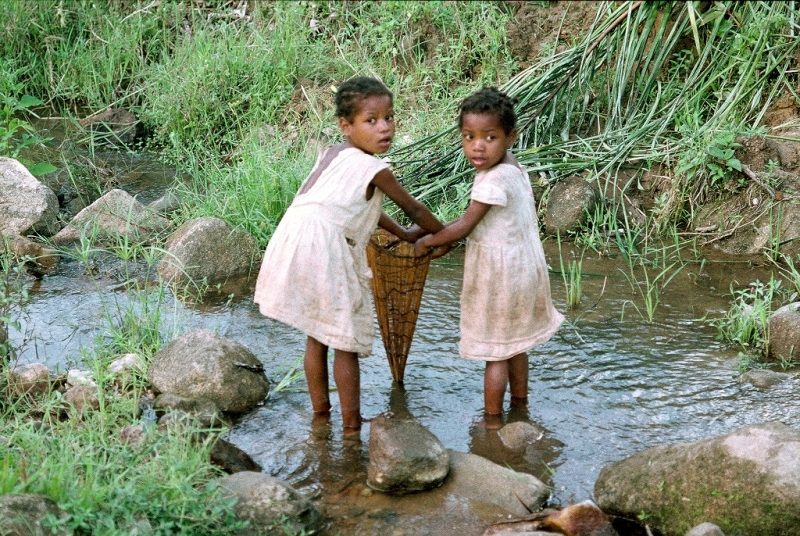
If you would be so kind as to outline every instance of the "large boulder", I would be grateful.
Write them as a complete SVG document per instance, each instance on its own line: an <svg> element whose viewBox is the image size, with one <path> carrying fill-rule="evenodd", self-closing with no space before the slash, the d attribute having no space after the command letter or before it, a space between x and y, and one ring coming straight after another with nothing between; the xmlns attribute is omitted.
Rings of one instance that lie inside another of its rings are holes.
<svg viewBox="0 0 800 536"><path fill-rule="evenodd" d="M242 471L221 478L216 481L225 492L236 500L234 511L239 519L250 521L251 527L240 533L245 535L268 534L313 534L322 527L322 516L313 504L302 496L291 486L269 475L251 471Z"/></svg>
<svg viewBox="0 0 800 536"><path fill-rule="evenodd" d="M202 217L185 223L170 236L165 247L167 252L158 265L158 274L164 280L182 287L191 282L223 283L230 278L250 274L255 260L258 254L257 244L254 237L241 229L235 229L221 219L212 217Z"/></svg>
<svg viewBox="0 0 800 536"><path fill-rule="evenodd" d="M264 372L263 365L253 353L241 344L218 335L210 331L201 329L189 332L171 342L154 355L147 373L148 380L157 391L195 400L207 399L215 403L221 411L237 413L245 412L264 400L269 391L269 382Z"/></svg>
<svg viewBox="0 0 800 536"><path fill-rule="evenodd" d="M58 232L60 228L58 221L59 202L54 192L35 178L24 165L14 159L0 157L0 235L19 235L38 234L48 237Z"/></svg>
<svg viewBox="0 0 800 536"><path fill-rule="evenodd" d="M79 241L82 235L100 240L113 239L121 237L125 237L135 242L147 242L169 229L171 225L167 219L155 214L122 189L115 189L108 192L89 206L82 210L60 231L51 239L54 244L68 244Z"/></svg>
<svg viewBox="0 0 800 536"><path fill-rule="evenodd" d="M660 531L666 536L681 536L700 523L709 522L718 525L725 534L772 536L795 534L800 526L800 432L782 423L769 423L738 430L726 435L693 443L658 446L638 453L622 461L605 466L601 471L594 490L597 503L604 512L632 518L645 516L650 526Z"/></svg>
<svg viewBox="0 0 800 536"><path fill-rule="evenodd" d="M441 485L449 471L449 454L437 437L419 423L412 419L394 417L390 414L382 414L373 419L370 424L368 479L367 483L371 488L379 491L408 492L430 489Z"/></svg>

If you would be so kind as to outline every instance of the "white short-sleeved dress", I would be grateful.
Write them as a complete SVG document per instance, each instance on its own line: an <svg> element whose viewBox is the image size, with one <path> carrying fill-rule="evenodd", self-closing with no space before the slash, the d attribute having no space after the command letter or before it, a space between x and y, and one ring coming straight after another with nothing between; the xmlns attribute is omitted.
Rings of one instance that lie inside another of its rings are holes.
<svg viewBox="0 0 800 536"><path fill-rule="evenodd" d="M382 210L383 194L377 187L371 198L366 200L367 188L376 174L388 166L385 162L354 147L342 149L322 172L309 190L296 196L277 227L266 249L256 283L254 299L263 315L294 327L331 348L367 355L372 351L374 333L373 316L374 312L370 282L372 275L367 263L366 252L367 243L378 222ZM321 164L324 154L317 161L314 170Z"/></svg>
<svg viewBox="0 0 800 536"><path fill-rule="evenodd" d="M548 270L539 235L534 197L527 172L515 164L501 163L488 170L477 173L470 198L492 206L467 238L461 306L459 353L465 359L496 361L508 359L547 341L555 334L564 318L555 308L552 301Z"/></svg>

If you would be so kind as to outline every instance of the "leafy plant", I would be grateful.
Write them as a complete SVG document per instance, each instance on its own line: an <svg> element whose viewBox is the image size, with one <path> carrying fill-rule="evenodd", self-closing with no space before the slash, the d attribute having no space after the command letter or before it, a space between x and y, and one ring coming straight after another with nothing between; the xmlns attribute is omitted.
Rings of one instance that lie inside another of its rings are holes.
<svg viewBox="0 0 800 536"><path fill-rule="evenodd" d="M31 108L43 104L40 100L29 95L25 95L18 99L10 95L0 94L0 156L16 159L23 163L34 176L40 176L56 170L57 168L51 164L45 162L31 163L24 156L25 150L42 144L50 139L40 137L30 124L18 116L23 112Z"/></svg>
<svg viewBox="0 0 800 536"><path fill-rule="evenodd" d="M774 300L781 294L781 281L773 277L766 283L756 281L746 288L739 290L730 289L733 296L733 304L723 317L710 321L718 332L718 338L740 346L756 355L763 355L766 351L768 340L768 321L771 314Z"/></svg>

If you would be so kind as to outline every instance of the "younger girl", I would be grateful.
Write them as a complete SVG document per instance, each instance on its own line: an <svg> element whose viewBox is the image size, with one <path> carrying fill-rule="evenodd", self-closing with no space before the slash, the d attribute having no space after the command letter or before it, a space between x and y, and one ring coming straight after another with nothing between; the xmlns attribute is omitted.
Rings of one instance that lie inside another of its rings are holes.
<svg viewBox="0 0 800 536"><path fill-rule="evenodd" d="M338 390L344 428L351 433L361 429L359 356L371 353L374 332L370 272L366 259L367 243L376 225L408 241L414 241L427 232L437 232L444 227L428 209L399 185L387 164L373 155L384 153L390 148L395 129L392 93L379 81L365 77L357 77L344 82L337 91L335 100L339 126L346 140L322 153L277 227L267 247L257 281L254 299L263 315L290 325L307 335L304 368L314 414L327 417L330 411L327 356L329 347L334 348L333 376ZM383 194L387 195L417 224L412 231L405 229L382 211Z"/></svg>
<svg viewBox="0 0 800 536"><path fill-rule="evenodd" d="M459 353L463 358L486 361L484 380L484 408L487 425L498 425L506 388L510 383L511 407L526 407L528 394L528 364L526 352L535 346L548 341L558 329L564 318L552 304L547 266L538 232L538 224L533 194L527 173L508 151L516 139L514 101L496 88L484 88L462 101L458 120L463 150L467 159L477 171L468 208L462 216L446 224L445 229L435 234L422 237L415 244L416 254L422 254L434 247L449 245L468 236L465 256L461 308Z"/></svg>

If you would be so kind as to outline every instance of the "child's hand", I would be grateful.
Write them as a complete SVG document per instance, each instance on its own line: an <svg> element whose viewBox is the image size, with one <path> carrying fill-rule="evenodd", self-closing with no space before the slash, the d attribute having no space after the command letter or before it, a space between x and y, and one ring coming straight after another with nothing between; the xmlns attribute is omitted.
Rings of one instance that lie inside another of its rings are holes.
<svg viewBox="0 0 800 536"><path fill-rule="evenodd" d="M414 243L427 234L428 232L415 223L408 228L406 230L406 236L404 239L409 242L414 242Z"/></svg>
<svg viewBox="0 0 800 536"><path fill-rule="evenodd" d="M429 253L433 249L425 244L427 236L431 235L427 235L415 241L414 248L414 252L417 257L423 256Z"/></svg>
<svg viewBox="0 0 800 536"><path fill-rule="evenodd" d="M451 243L446 245L439 246L434 248L431 255L431 259L435 259L443 256L449 252L453 247Z"/></svg>

